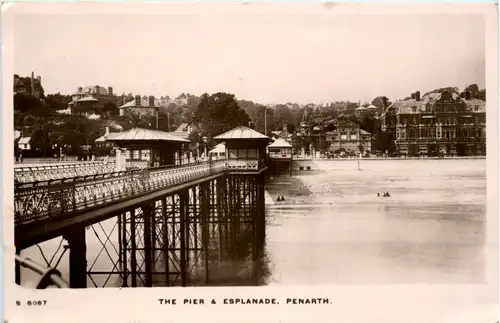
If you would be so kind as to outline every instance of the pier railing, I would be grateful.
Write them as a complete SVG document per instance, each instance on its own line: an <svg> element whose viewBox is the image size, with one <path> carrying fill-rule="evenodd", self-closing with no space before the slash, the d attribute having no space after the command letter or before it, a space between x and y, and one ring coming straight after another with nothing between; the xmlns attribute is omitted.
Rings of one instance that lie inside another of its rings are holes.
<svg viewBox="0 0 500 323"><path fill-rule="evenodd" d="M14 212L15 225L26 224L49 219L67 217L71 214L89 208L108 204L129 198L138 196L181 184L225 171L227 167L225 160L184 165L173 167L162 167L128 171L73 177L26 183L15 183Z"/></svg>
<svg viewBox="0 0 500 323"><path fill-rule="evenodd" d="M80 162L78 163L43 164L39 165L17 165L14 169L14 179L15 183L23 183L47 181L52 180L73 177L77 177L108 173L115 171L116 166L115 162Z"/></svg>

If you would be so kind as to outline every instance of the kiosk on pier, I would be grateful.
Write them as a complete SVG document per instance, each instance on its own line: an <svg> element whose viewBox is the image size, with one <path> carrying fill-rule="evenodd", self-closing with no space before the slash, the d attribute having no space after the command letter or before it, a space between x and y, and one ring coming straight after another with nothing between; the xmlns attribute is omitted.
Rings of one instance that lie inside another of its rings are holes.
<svg viewBox="0 0 500 323"><path fill-rule="evenodd" d="M225 143L226 154L226 165L229 170L259 172L266 169L267 158L266 153L266 148L271 139L268 137L254 130L244 126L239 126L220 135L213 138L217 141Z"/></svg>
<svg viewBox="0 0 500 323"><path fill-rule="evenodd" d="M181 164L184 146L190 142L189 140L172 135L167 132L156 130L140 128L132 128L109 140L118 146L116 157L117 161L117 170L134 169L140 169L163 166Z"/></svg>

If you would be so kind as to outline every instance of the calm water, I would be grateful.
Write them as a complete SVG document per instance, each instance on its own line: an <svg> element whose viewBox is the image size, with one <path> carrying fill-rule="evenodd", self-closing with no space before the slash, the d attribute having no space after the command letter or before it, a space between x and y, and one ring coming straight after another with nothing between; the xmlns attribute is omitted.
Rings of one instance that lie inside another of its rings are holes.
<svg viewBox="0 0 500 323"><path fill-rule="evenodd" d="M407 160L403 161L361 161L361 170L357 170L357 161L329 161L318 164L322 170L298 173L291 177L286 176L270 178L266 183L268 205L266 207L267 219L265 259L258 264L244 263L225 264L214 275L235 285L263 284L276 285L430 283L480 283L485 279L484 251L486 224L486 160ZM109 221L96 225L87 231L88 265L95 263L94 270L109 269L109 258L104 251L97 257L102 247L98 240L106 241L104 231L109 232L116 222ZM57 238L40 245L49 261L56 251L61 240ZM33 286L39 277L23 268L22 281L23 286ZM45 263L37 247L24 250L23 255L41 263ZM57 267L68 280L68 252ZM377 192L390 191L391 198L377 197ZM108 241L108 251L114 259L118 255ZM285 202L273 202L279 194L285 196ZM57 252L52 264L56 262L63 248ZM112 242L117 240L116 230L111 237ZM95 278L102 282L106 277Z"/></svg>
<svg viewBox="0 0 500 323"><path fill-rule="evenodd" d="M484 248L486 225L486 160L424 160L419 161L361 161L361 171L357 170L357 161L344 161L322 166L330 169L310 174L275 178L268 185L267 191L273 196L284 195L287 200L268 207L267 249L271 274L267 284L351 284L392 283L459 283L482 282L484 278ZM391 198L377 197L377 192L390 191Z"/></svg>

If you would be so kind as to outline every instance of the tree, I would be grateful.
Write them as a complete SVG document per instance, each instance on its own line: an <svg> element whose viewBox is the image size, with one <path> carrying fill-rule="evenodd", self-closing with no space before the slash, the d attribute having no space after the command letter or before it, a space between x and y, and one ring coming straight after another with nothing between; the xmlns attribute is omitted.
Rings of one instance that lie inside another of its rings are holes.
<svg viewBox="0 0 500 323"><path fill-rule="evenodd" d="M153 116L145 116L133 111L130 111L128 115L128 120L132 127L143 128L154 128L155 126L155 122L157 121L154 121L154 127L151 118Z"/></svg>
<svg viewBox="0 0 500 323"><path fill-rule="evenodd" d="M486 99L486 90L484 89L479 89L478 85L476 84L472 84L468 86L467 85L466 91L469 91L471 99L472 98L474 98L479 99L485 101Z"/></svg>
<svg viewBox="0 0 500 323"><path fill-rule="evenodd" d="M226 93L220 92L210 95L205 93L202 96L194 117L194 121L199 125L203 136L207 136L210 140L215 136L241 125L248 126L250 119L246 112L239 107L234 95Z"/></svg>
<svg viewBox="0 0 500 323"><path fill-rule="evenodd" d="M283 126L286 125L291 125L295 126L298 122L297 118L294 115L288 107L289 106L282 104L278 104L275 108L273 112L274 117L273 120L272 129L277 130L282 130ZM268 124L268 130L269 128L269 122Z"/></svg>
<svg viewBox="0 0 500 323"><path fill-rule="evenodd" d="M257 104L251 101L241 100L237 104L247 113L251 120L255 130L264 134L265 134L266 130L266 122L267 124L267 131L269 132L275 126L274 117L274 111L270 108L263 105Z"/></svg>
<svg viewBox="0 0 500 323"><path fill-rule="evenodd" d="M379 108L383 108L384 109L390 105L391 103L389 99L385 96L378 96L372 100L371 104Z"/></svg>
<svg viewBox="0 0 500 323"><path fill-rule="evenodd" d="M14 110L17 111L24 113L30 113L36 116L39 116L43 112L42 105L41 101L31 96L26 95L22 94L15 94L14 96L14 100L13 104L14 106Z"/></svg>
<svg viewBox="0 0 500 323"><path fill-rule="evenodd" d="M111 102L106 102L103 108L103 112L105 113L109 113L110 116L118 116L119 114L118 108L117 107L115 103Z"/></svg>
<svg viewBox="0 0 500 323"><path fill-rule="evenodd" d="M30 143L31 150L39 151L42 152L43 156L52 156L52 149L51 134L47 127L42 127L37 129L33 132L31 136Z"/></svg>
<svg viewBox="0 0 500 323"><path fill-rule="evenodd" d="M45 99L45 101L49 109L57 111L58 110L64 110L67 108L67 104L71 101L71 96L67 95L62 95L59 93L55 93L57 94L48 94Z"/></svg>

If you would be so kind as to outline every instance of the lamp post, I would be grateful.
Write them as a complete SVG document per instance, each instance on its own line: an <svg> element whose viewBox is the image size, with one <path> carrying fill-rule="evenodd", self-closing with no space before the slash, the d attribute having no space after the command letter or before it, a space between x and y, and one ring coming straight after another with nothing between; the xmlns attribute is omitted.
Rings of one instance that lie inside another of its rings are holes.
<svg viewBox="0 0 500 323"><path fill-rule="evenodd" d="M264 107L265 126L265 131L264 135L268 136L267 135L267 106Z"/></svg>
<svg viewBox="0 0 500 323"><path fill-rule="evenodd" d="M205 159L206 161L208 157L207 154L207 138L208 140L207 136L203 136L202 141L203 139L204 145L204 153Z"/></svg>

